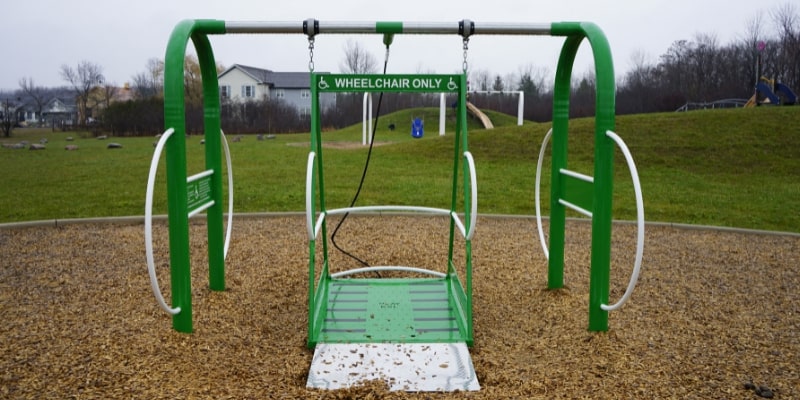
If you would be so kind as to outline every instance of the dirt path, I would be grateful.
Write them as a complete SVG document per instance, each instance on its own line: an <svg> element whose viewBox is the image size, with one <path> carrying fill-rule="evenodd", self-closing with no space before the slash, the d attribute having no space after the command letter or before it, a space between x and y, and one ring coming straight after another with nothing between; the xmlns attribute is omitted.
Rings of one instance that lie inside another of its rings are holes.
<svg viewBox="0 0 800 400"><path fill-rule="evenodd" d="M351 390L331 392L306 390L305 383L312 352L304 347L306 337L307 241L302 217L237 219L229 257L226 292L208 291L202 223L192 224L194 335L173 332L170 318L157 307L148 282L141 225L85 224L0 230L0 397L5 398L525 398L607 398L754 399L768 388L776 398L800 399L800 237L745 234L648 226L642 278L629 304L610 315L609 333L587 332L588 276L588 224L569 223L565 290L546 291L546 266L531 219L480 218L474 242L475 272L474 320L476 337L472 355L482 391L468 394L386 393L379 382ZM442 220L407 217L362 217L349 219L337 236L339 244L375 264L398 264L435 267L444 254ZM633 260L634 226L615 224L611 297L616 300L625 288ZM156 257L162 289L169 294L165 225L156 225ZM351 266L339 254L333 254L333 266ZM746 388L748 382L766 389Z"/></svg>

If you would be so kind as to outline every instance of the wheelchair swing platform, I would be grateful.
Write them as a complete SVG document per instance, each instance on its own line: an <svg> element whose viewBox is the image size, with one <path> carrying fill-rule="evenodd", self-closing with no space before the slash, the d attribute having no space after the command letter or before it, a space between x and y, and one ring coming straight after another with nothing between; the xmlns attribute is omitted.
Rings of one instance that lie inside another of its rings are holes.
<svg viewBox="0 0 800 400"><path fill-rule="evenodd" d="M480 390L467 345L472 343L464 318L464 306L454 285L460 286L456 278L437 278L324 279L320 290L327 299L307 383L308 387L329 389L346 388L364 381L379 379L385 381L391 390L430 391Z"/></svg>

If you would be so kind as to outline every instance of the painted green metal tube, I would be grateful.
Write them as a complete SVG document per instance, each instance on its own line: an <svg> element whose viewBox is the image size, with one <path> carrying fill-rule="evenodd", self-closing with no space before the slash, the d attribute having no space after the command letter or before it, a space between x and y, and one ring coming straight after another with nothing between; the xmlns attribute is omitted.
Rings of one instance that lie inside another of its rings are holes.
<svg viewBox="0 0 800 400"><path fill-rule="evenodd" d="M613 165L614 145L604 132L615 129L615 88L613 64L609 43L599 27L590 23L558 23L551 26L552 35L568 36L561 53L554 96L553 131L554 140L553 171L554 198L561 188L557 172L560 168L566 168L566 147L569 106L568 98L572 64L580 42L585 38L589 41L594 55L596 82L594 194L592 201L592 239L589 308L589 331L606 331L608 327L608 312L601 309L601 305L608 302L610 261L613 181ZM558 205L551 220L551 229L550 270L557 269L553 263L559 264L563 280L563 223L563 207ZM555 162L557 151L564 161ZM553 218L557 219L558 226L553 226ZM563 141L557 149L555 143ZM554 245L554 233L558 242Z"/></svg>
<svg viewBox="0 0 800 400"><path fill-rule="evenodd" d="M206 211L207 223L209 270L209 286L211 290L220 291L225 290L224 239L221 144L220 97L215 58L214 58L210 43L206 35L201 33L193 33L192 39L196 49L202 78L205 142L205 168L215 172L210 176L211 182L211 197L215 204Z"/></svg>
<svg viewBox="0 0 800 400"><path fill-rule="evenodd" d="M185 113L184 62L188 40L198 33L224 33L224 21L184 20L175 27L170 37L165 56L164 87L165 129L172 128L176 131L166 144L167 156L167 191L169 222L169 237L172 295L172 306L181 308L181 312L173 316L173 328L178 331L188 333L193 332L191 296L191 283L187 196L187 183L185 137L186 132ZM203 51L210 52L210 46Z"/></svg>
<svg viewBox="0 0 800 400"><path fill-rule="evenodd" d="M548 266L548 289L557 289L563 287L564 254L565 234L565 207L557 201L563 196L564 191L559 171L568 167L567 150L572 67L574 62L575 55L583 38L579 36L570 36L566 40L562 48L557 67L554 89L553 110L552 145L551 192L550 207L551 211L550 222L550 244Z"/></svg>
<svg viewBox="0 0 800 400"><path fill-rule="evenodd" d="M311 212L312 217L316 215L317 189L317 182L318 178L317 173L320 162L320 155L318 143L320 140L318 133L320 130L319 95L316 75L312 72L310 76L311 108L312 112L310 124L310 150L315 152L314 164L307 166L312 169L310 202ZM315 314L317 309L316 304L315 273L316 261L316 239L312 237L309 243L309 265L308 288L308 329L307 346L310 348L316 345L318 339L316 335L317 330Z"/></svg>
<svg viewBox="0 0 800 400"><path fill-rule="evenodd" d="M380 22L376 22L375 30L377 33L381 33L391 35L398 33L403 33L403 23L394 21L382 21ZM388 46L391 42L385 44Z"/></svg>
<svg viewBox="0 0 800 400"><path fill-rule="evenodd" d="M472 306L473 279L472 274L472 253L471 240L466 238L465 247L465 290L466 294L465 298L466 326L466 341L468 346L472 346L474 335L473 329ZM465 152L469 151L468 144L468 133L466 120L467 116L466 96L467 88L467 75L465 73L460 76L459 91L459 98L464 101L459 108L459 117L463 123L460 124L461 134L461 145L456 144L457 153L456 156L456 165ZM465 231L469 232L471 228L472 215L471 192L477 188L471 187L471 182L468 162L464 161L462 166L464 206L465 210ZM453 205L454 210L456 205Z"/></svg>

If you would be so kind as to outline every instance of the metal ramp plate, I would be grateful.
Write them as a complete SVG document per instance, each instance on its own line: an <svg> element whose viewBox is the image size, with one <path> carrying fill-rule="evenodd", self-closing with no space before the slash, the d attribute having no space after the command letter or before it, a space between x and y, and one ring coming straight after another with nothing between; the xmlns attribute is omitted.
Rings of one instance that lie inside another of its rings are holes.
<svg viewBox="0 0 800 400"><path fill-rule="evenodd" d="M466 343L453 343L320 343L316 346L306 386L310 388L335 389L347 388L359 383L374 380L384 380L391 391L476 391L480 388Z"/></svg>
<svg viewBox="0 0 800 400"><path fill-rule="evenodd" d="M464 327L459 314L460 308L449 288L445 278L433 279L340 279L329 281L325 319L320 332L319 342L330 343L385 343L389 342L402 343L465 342Z"/></svg>

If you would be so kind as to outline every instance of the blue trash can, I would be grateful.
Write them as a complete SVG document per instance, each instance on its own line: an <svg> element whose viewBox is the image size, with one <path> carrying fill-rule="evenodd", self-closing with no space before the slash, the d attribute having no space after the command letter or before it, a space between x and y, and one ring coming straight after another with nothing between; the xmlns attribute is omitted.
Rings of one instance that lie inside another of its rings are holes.
<svg viewBox="0 0 800 400"><path fill-rule="evenodd" d="M411 136L414 138L422 138L424 133L424 124L421 118L414 118L412 122L411 132Z"/></svg>

